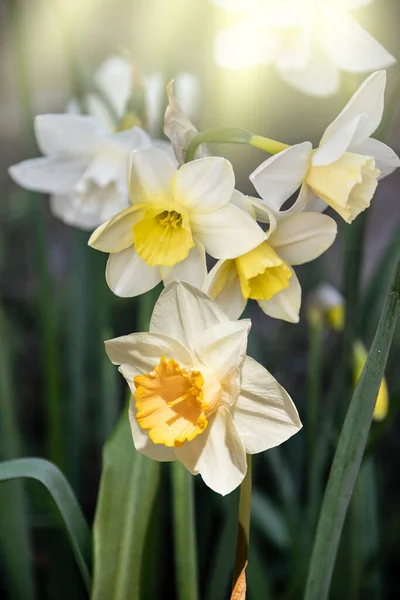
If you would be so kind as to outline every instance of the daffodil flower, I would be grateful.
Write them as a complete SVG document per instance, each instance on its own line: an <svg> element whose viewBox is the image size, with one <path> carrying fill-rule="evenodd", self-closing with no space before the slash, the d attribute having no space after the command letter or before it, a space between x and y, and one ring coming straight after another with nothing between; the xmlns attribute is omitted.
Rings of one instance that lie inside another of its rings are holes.
<svg viewBox="0 0 400 600"><path fill-rule="evenodd" d="M263 312L272 317L295 323L299 321L299 312L301 304L301 286L292 267L314 260L329 248L336 237L337 229L335 221L326 215L310 212L303 212L282 216L278 220L256 199L248 198L236 192L233 201L247 210L256 219L269 223L266 240L254 249L232 260L219 260L208 275L203 288L232 319L238 318L244 310L249 299L256 300Z"/></svg>
<svg viewBox="0 0 400 600"><path fill-rule="evenodd" d="M288 394L264 367L246 355L247 338L251 323L247 320L232 322L205 293L183 282L176 282L169 285L162 293L154 308L149 333L135 333L107 341L106 350L109 357L126 379L132 393L129 415L133 439L136 450L157 461L179 461L194 475L199 474L210 488L224 496L240 485L246 473L246 453L255 454L283 443L302 427L296 409Z"/></svg>
<svg viewBox="0 0 400 600"><path fill-rule="evenodd" d="M284 81L305 93L317 96L325 96L335 93L339 88L341 70L356 73L363 73L389 67L396 62L395 58L354 19L351 11L372 2L369 0L211 0L228 12L236 12L238 16L236 22L223 30L218 34L215 47L216 62L225 68L242 69L264 64L273 64Z"/></svg>
<svg viewBox="0 0 400 600"><path fill-rule="evenodd" d="M390 147L371 137L381 122L384 106L384 93L386 81L386 72L380 71L368 77L356 92L339 115L329 126L323 135L318 148L314 149L309 141L292 146L268 159L253 172L250 178L258 192L271 210L278 214L286 200L301 186L300 194L295 204L286 214L300 210L324 210L329 205L348 223L352 222L357 216L369 206L378 184L378 179L392 173L400 164L399 158Z"/></svg>
<svg viewBox="0 0 400 600"><path fill-rule="evenodd" d="M37 143L44 156L24 161L9 168L9 174L16 183L27 189L50 194L50 204L53 214L68 224L86 230L91 230L129 205L126 179L129 157L132 150L152 146L151 138L139 127L124 131L110 134L101 121L92 116L66 114L37 116L35 120L35 128Z"/></svg>
<svg viewBox="0 0 400 600"><path fill-rule="evenodd" d="M9 168L10 175L17 184L31 190L50 194L50 207L55 216L70 225L86 230L92 230L125 208L129 206L127 175L130 152L155 145L164 149L171 147L165 141L153 140L139 124L155 134L160 131L160 119L163 109L163 92L164 80L160 74L152 74L140 84L144 97L144 115L141 119L130 106L138 77L131 62L121 57L109 57L94 75L95 91L88 94L81 103L89 115L80 115L80 106L76 100L69 104L67 114L36 116L35 127L37 143L44 157L24 161ZM177 76L176 90L178 98L188 111L195 104L194 95L197 90L196 80L190 74L181 74Z"/></svg>
<svg viewBox="0 0 400 600"><path fill-rule="evenodd" d="M202 287L206 273L205 252L216 258L233 258L252 249L265 239L265 233L248 214L230 203L234 190L235 181L232 166L226 159L218 157L203 158L188 163L177 169L176 164L168 154L155 147L132 153L130 175L130 194L132 206L121 212L97 229L90 238L89 245L101 251L110 253L106 271L106 278L109 286L117 296L132 297L146 292L154 287L162 280L166 284L174 280L184 280Z"/></svg>

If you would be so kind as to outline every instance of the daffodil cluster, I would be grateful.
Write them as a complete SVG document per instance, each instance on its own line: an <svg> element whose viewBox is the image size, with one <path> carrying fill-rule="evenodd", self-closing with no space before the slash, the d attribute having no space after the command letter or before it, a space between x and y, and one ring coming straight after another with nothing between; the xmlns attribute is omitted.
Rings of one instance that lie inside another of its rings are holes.
<svg viewBox="0 0 400 600"><path fill-rule="evenodd" d="M109 255L105 274L110 289L120 297L133 297L146 293L162 281L166 288L155 306L149 333L133 334L106 342L107 353L127 380L132 393L130 420L136 449L157 460L180 460L193 474L199 473L211 488L225 495L240 484L246 472L246 453L253 454L281 443L302 427L297 412L287 393L263 367L245 355L250 322L238 320L249 300L255 300L266 315L295 323L300 319L301 287L293 267L315 260L333 244L337 230L336 220L322 212L329 206L349 224L369 206L380 178L392 172L400 163L393 150L371 137L382 120L386 74L382 70L369 77L325 132L317 149L308 141L290 147L255 135L251 144L264 139L261 147L273 154L249 176L259 197L246 196L237 190L233 167L227 159L210 155L205 147L198 147L188 162L189 150L199 134L173 92L172 81L167 88L169 102L165 115L164 131L171 142L154 139L154 127L148 121L153 109L147 93L147 120L137 108L132 67L123 60L114 58L105 63L96 75L94 92L70 106L70 114L40 116L36 120L37 143L45 156L10 167L11 176L22 186L51 194L52 210L68 224L93 230L88 245ZM207 253L216 263L207 274ZM91 114L77 114L77 107L86 107ZM297 197L288 209L285 204L295 192Z"/></svg>

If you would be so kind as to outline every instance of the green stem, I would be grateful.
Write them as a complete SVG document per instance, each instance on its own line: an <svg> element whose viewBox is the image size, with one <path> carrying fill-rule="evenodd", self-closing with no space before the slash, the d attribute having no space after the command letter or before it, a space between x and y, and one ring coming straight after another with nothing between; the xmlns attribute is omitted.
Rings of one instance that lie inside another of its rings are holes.
<svg viewBox="0 0 400 600"><path fill-rule="evenodd" d="M198 600L197 562L196 543L194 496L194 478L183 466L178 460L171 464L172 478L173 500L174 534L175 554L175 563L177 587L178 592L177 596L178 600Z"/></svg>
<svg viewBox="0 0 400 600"><path fill-rule="evenodd" d="M47 234L45 224L45 207L41 198L36 194L30 194L31 200L34 207L32 213L35 238L35 246L34 250L38 280L38 310L42 341L42 366L44 377L46 416L46 456L61 467L64 459L64 433L59 383L59 355L56 317L48 258L50 254L47 242ZM36 149L31 106L31 95L29 79L27 69L27 58L24 35L18 0L8 0L8 9L10 17L15 58L15 71L18 82L23 125L23 129L27 132L28 140L27 146L29 153L33 153Z"/></svg>
<svg viewBox="0 0 400 600"><path fill-rule="evenodd" d="M376 398L384 372L400 308L400 263L399 261L392 284L367 361L349 406L340 436L332 465L320 515L307 581L305 600L327 600L338 547L345 518L362 460L372 419Z"/></svg>
<svg viewBox="0 0 400 600"><path fill-rule="evenodd" d="M271 154L277 154L290 146L262 136L254 135L250 132L244 129L232 127L227 127L204 131L198 134L190 141L186 155L186 163L194 159L199 146L204 143L222 143L245 144L250 145Z"/></svg>
<svg viewBox="0 0 400 600"><path fill-rule="evenodd" d="M240 487L239 513L238 518L238 530L233 580L232 588L234 588L239 577L245 567L248 560L249 550L249 540L252 499L252 456L247 454L247 470L246 475Z"/></svg>

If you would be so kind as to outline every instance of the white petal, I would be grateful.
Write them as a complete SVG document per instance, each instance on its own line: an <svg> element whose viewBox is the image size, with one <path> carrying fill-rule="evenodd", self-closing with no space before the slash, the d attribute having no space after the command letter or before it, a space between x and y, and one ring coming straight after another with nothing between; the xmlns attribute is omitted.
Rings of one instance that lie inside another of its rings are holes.
<svg viewBox="0 0 400 600"><path fill-rule="evenodd" d="M153 145L153 141L146 131L139 127L135 126L133 128L121 131L108 136L108 140L119 145L123 147L130 152L137 150L151 147ZM167 144L165 141L163 148L165 148Z"/></svg>
<svg viewBox="0 0 400 600"><path fill-rule="evenodd" d="M226 321L229 319L210 298L198 289L185 282L173 282L167 286L161 294L154 308L150 325L150 331L167 334L178 340L194 353L198 338L206 329L220 322Z"/></svg>
<svg viewBox="0 0 400 600"><path fill-rule="evenodd" d="M133 245L134 240L133 231L133 227L139 217L139 212L132 205L116 215L108 221L96 229L93 233L88 243L92 247L103 252L119 252Z"/></svg>
<svg viewBox="0 0 400 600"><path fill-rule="evenodd" d="M52 157L44 157L27 160L15 165L11 166L8 171L12 179L19 185L27 189L44 193L59 194L67 194L71 192L74 186L83 174L87 166L87 163L84 157L76 156L66 154Z"/></svg>
<svg viewBox="0 0 400 600"><path fill-rule="evenodd" d="M320 199L306 183L304 183L300 193L304 195L304 203L302 207L302 211L307 212L315 212L322 213L327 209L328 205L327 203Z"/></svg>
<svg viewBox="0 0 400 600"><path fill-rule="evenodd" d="M385 71L379 71L369 76L362 84L335 120L329 126L326 130L321 140L320 145L324 144L336 134L341 132L348 123L361 116L356 132L351 141L352 144L357 144L363 141L372 135L379 125L382 118L384 106L384 94L386 82L386 75Z"/></svg>
<svg viewBox="0 0 400 600"><path fill-rule="evenodd" d="M246 213L235 206L229 204L211 213L199 214L191 215L191 228L194 236L196 237L203 243L207 253L217 259L234 258L248 252L260 244L266 239L266 235L256 222Z"/></svg>
<svg viewBox="0 0 400 600"><path fill-rule="evenodd" d="M340 72L337 66L322 52L318 52L311 56L305 67L296 69L280 68L279 73L283 80L288 84L308 95L319 97L324 97L332 95L338 91L340 83Z"/></svg>
<svg viewBox="0 0 400 600"><path fill-rule="evenodd" d="M206 293L209 294L230 319L235 320L241 316L245 309L247 301L243 296L234 260L227 261L218 261L208 274L203 288Z"/></svg>
<svg viewBox="0 0 400 600"><path fill-rule="evenodd" d="M320 44L324 50L335 64L341 69L355 73L373 71L386 68L395 64L396 59L375 39L349 15L344 14L342 11L338 12L334 8L330 16L329 14L324 27L320 28ZM328 22L329 17L336 13L337 23ZM338 30L341 34L338 38Z"/></svg>
<svg viewBox="0 0 400 600"><path fill-rule="evenodd" d="M68 225L73 226L86 231L91 231L103 221L99 217L98 213L88 213L75 203L71 196L63 195L54 195L50 197L50 208L53 215Z"/></svg>
<svg viewBox="0 0 400 600"><path fill-rule="evenodd" d="M112 56L105 60L96 72L94 78L95 84L112 105L118 117L121 118L125 111L128 100L133 91L133 65L127 60L118 56Z"/></svg>
<svg viewBox="0 0 400 600"><path fill-rule="evenodd" d="M117 253L110 254L107 262L106 273L107 284L116 295L122 297L134 297L145 293L154 288L161 280L161 275L159 267L155 266L149 266L137 253L133 245Z"/></svg>
<svg viewBox="0 0 400 600"><path fill-rule="evenodd" d="M76 189L84 189L85 184L85 180L91 180L101 187L104 187L115 181L120 188L127 191L126 181L127 175L129 152L122 147L111 144L105 144L102 148L91 160L84 174L83 181L78 183Z"/></svg>
<svg viewBox="0 0 400 600"><path fill-rule="evenodd" d="M284 202L300 187L306 175L310 161L312 149L312 145L309 141L292 146L268 159L263 163L250 175L250 179L259 194L263 199L266 205L276 211L279 211Z"/></svg>
<svg viewBox="0 0 400 600"><path fill-rule="evenodd" d="M84 100L85 104L85 113L87 110L88 113L100 121L109 132L113 131L115 127L115 120L112 115L110 110L99 96L91 93L90 93L85 96ZM79 104L77 114L80 114ZM70 103L67 108L70 109ZM69 109L68 112L72 112Z"/></svg>
<svg viewBox="0 0 400 600"><path fill-rule="evenodd" d="M164 199L172 199L171 188L171 181L176 172L176 165L171 157L165 152L157 148L154 147L136 151L131 154L131 159L129 171L129 181L130 197L132 203L145 202L152 204Z"/></svg>
<svg viewBox="0 0 400 600"><path fill-rule="evenodd" d="M279 445L284 442L297 432L302 426L295 406L286 391L264 367L251 358L247 356L242 373L242 389L233 413L234 422L245 445L246 453L255 454Z"/></svg>
<svg viewBox="0 0 400 600"><path fill-rule="evenodd" d="M217 373L219 380L223 383L231 378L232 374L235 375L240 383L240 378L242 366L246 355L248 335L251 326L251 322L248 318L240 321L226 321L212 326L208 328L201 334L196 342L196 352L202 363Z"/></svg>
<svg viewBox="0 0 400 600"><path fill-rule="evenodd" d="M190 366L192 363L192 358L187 349L175 339L163 334L152 332L148 333L134 333L105 341L105 348L108 356L112 363L121 366L121 371L134 393L135 388L133 380L135 376L153 371L155 367L159 364L161 357L165 355L168 358L173 358L183 365Z"/></svg>
<svg viewBox="0 0 400 600"><path fill-rule="evenodd" d="M283 260L290 265L297 265L306 263L315 259L328 249L334 242L337 232L337 223L329 216L317 213L308 212L290 216L278 222L278 226L269 239L269 243Z"/></svg>
<svg viewBox="0 0 400 600"><path fill-rule="evenodd" d="M49 114L36 116L34 124L37 142L42 153L46 155L50 155L68 152L80 155L93 154L97 149L107 131L99 120L91 116L67 114Z"/></svg>
<svg viewBox="0 0 400 600"><path fill-rule="evenodd" d="M322 143L313 156L312 161L312 166L325 166L331 164L339 159L345 152L349 150L360 127L360 123L366 118L362 115L359 115L350 121L344 122L343 126L333 135L323 143Z"/></svg>
<svg viewBox="0 0 400 600"><path fill-rule="evenodd" d="M179 204L196 213L208 213L226 205L230 200L234 189L235 181L232 165L229 161L221 157L208 157L194 160L181 166L178 171L173 181L172 187L174 198Z"/></svg>
<svg viewBox="0 0 400 600"><path fill-rule="evenodd" d="M247 196L235 189L233 193L230 201L233 205L249 214L252 218L261 223L270 224L269 231L271 228L271 221L275 221L274 216L265 204L259 198L255 198L251 196Z"/></svg>
<svg viewBox="0 0 400 600"><path fill-rule="evenodd" d="M165 286L174 281L185 281L199 288L203 286L207 273L206 259L204 247L199 241L194 240L195 246L191 249L187 258L172 267L161 267L161 272L163 280Z"/></svg>
<svg viewBox="0 0 400 600"><path fill-rule="evenodd" d="M301 303L301 286L293 269L292 272L292 276L289 281L289 287L282 290L276 294L268 301L257 301L264 313L274 318L284 320L293 323L299 322L299 314Z"/></svg>
<svg viewBox="0 0 400 600"><path fill-rule="evenodd" d="M227 409L220 407L210 420L205 432L198 436L192 442L186 442L182 447L174 449L177 457L185 467L195 474L199 473L206 485L219 494L225 495L231 492L239 486L243 480L247 470L246 455L244 445L242 441L231 416Z"/></svg>
<svg viewBox="0 0 400 600"><path fill-rule="evenodd" d="M373 157L375 160L376 168L380 170L381 172L380 178L386 177L397 169L400 165L400 160L396 153L387 145L379 141L372 138L368 138L359 144L351 148L351 151L360 154Z"/></svg>

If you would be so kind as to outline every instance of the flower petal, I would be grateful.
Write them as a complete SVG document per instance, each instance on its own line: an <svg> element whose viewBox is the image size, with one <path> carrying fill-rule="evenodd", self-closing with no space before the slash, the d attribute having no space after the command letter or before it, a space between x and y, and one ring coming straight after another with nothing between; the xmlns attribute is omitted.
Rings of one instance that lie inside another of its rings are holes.
<svg viewBox="0 0 400 600"><path fill-rule="evenodd" d="M196 354L200 358L201 362L216 372L221 383L229 380L233 373L237 378L240 385L241 370L246 355L248 335L251 327L251 322L248 318L240 321L226 321L212 326L208 328L201 334L196 342Z"/></svg>
<svg viewBox="0 0 400 600"><path fill-rule="evenodd" d="M365 119L364 115L359 115L350 121L344 123L342 128L320 145L313 156L312 161L312 166L326 166L335 162L341 158L345 152L349 150L360 126L361 121Z"/></svg>
<svg viewBox="0 0 400 600"><path fill-rule="evenodd" d="M194 353L198 338L206 329L220 322L226 321L229 319L205 293L185 282L173 282L167 286L161 294L154 308L150 325L150 331L166 334L178 340Z"/></svg>
<svg viewBox="0 0 400 600"><path fill-rule="evenodd" d="M396 59L373 37L349 15L344 14L343 11L337 11L335 6L328 14L324 25L320 29L320 44L332 61L341 69L355 73L373 71L387 68L396 63ZM340 41L338 38L338 31L340 31ZM332 16L336 22L332 24Z"/></svg>
<svg viewBox="0 0 400 600"><path fill-rule="evenodd" d="M11 166L8 171L12 179L19 185L29 190L37 191L45 193L58 194L66 194L70 193L77 182L84 173L87 166L87 162L85 157L65 154L52 157L44 157L27 160L15 165Z"/></svg>
<svg viewBox="0 0 400 600"><path fill-rule="evenodd" d="M373 138L370 138L351 148L351 151L360 154L370 156L375 158L375 167L381 171L380 178L386 177L397 169L400 165L400 160L396 153L387 145Z"/></svg>
<svg viewBox="0 0 400 600"><path fill-rule="evenodd" d="M337 232L337 224L331 217L317 213L308 212L290 216L280 221L277 228L272 234L269 239L269 243L284 261L290 265L299 265L313 260L319 256L331 246L335 239Z"/></svg>
<svg viewBox="0 0 400 600"><path fill-rule="evenodd" d="M247 300L243 296L237 271L234 260L228 260L226 261L218 261L209 273L204 284L203 289L216 303L225 313L231 320L237 320L243 313L247 304Z"/></svg>
<svg viewBox="0 0 400 600"><path fill-rule="evenodd" d="M199 473L206 485L216 492L222 495L228 494L240 485L244 478L247 470L246 455L244 445L228 410L224 407L220 407L210 420L209 424L204 433L198 436L192 441L174 449L176 456L186 468L195 474Z"/></svg>
<svg viewBox="0 0 400 600"><path fill-rule="evenodd" d="M160 268L156 266L149 266L137 253L133 245L119 252L111 254L107 262L106 273L107 284L116 295L122 297L134 297L145 293L154 288L161 280Z"/></svg>
<svg viewBox="0 0 400 600"><path fill-rule="evenodd" d="M293 146L269 158L263 163L250 175L250 179L257 191L264 201L266 205L276 211L279 211L284 202L300 187L306 175L310 161L312 149L312 145L309 141Z"/></svg>
<svg viewBox="0 0 400 600"><path fill-rule="evenodd" d="M299 320L299 314L301 303L301 286L293 269L292 272L292 276L289 281L289 286L276 294L269 300L265 301L258 301L258 303L263 312L273 318L281 319L293 323L297 323Z"/></svg>
<svg viewBox="0 0 400 600"><path fill-rule="evenodd" d="M95 230L89 240L88 244L92 247L103 252L113 253L121 251L133 245L134 240L133 229L134 225L140 217L140 212L135 207L130 206L119 213L103 224Z"/></svg>
<svg viewBox="0 0 400 600"><path fill-rule="evenodd" d="M311 56L304 67L300 68L279 68L278 71L283 80L288 84L308 95L319 97L324 97L332 95L338 91L340 83L340 72L337 66L322 52L318 52Z"/></svg>
<svg viewBox="0 0 400 600"><path fill-rule="evenodd" d="M132 396L131 398L129 409L129 420L135 449L149 458L161 462L169 462L177 460L176 456L172 448L167 447L163 444L156 444L149 438L148 431L143 430L139 425L136 418L137 409L135 407L135 402Z"/></svg>
<svg viewBox="0 0 400 600"><path fill-rule="evenodd" d="M199 241L194 240L195 246L191 249L187 258L172 267L161 267L162 278L165 286L174 281L185 281L199 288L203 286L207 273L206 259L204 247Z"/></svg>
<svg viewBox="0 0 400 600"><path fill-rule="evenodd" d="M233 419L243 441L247 454L255 454L279 445L296 433L302 426L295 406L285 390L265 368L250 357L246 357L242 373L242 389L233 412Z"/></svg>
<svg viewBox="0 0 400 600"><path fill-rule="evenodd" d="M39 148L44 155L51 155L68 152L80 155L93 154L102 142L102 137L108 132L99 120L92 116L68 114L48 114L36 116L34 124L36 137Z"/></svg>
<svg viewBox="0 0 400 600"><path fill-rule="evenodd" d="M96 72L94 78L95 84L112 105L119 118L123 117L128 100L132 94L133 84L133 66L129 61L119 56L111 56L104 61Z"/></svg>
<svg viewBox="0 0 400 600"><path fill-rule="evenodd" d="M171 187L171 181L177 169L173 159L169 154L157 148L153 147L135 151L131 155L129 173L129 191L132 204L139 203L157 204L161 200L167 199L172 200Z"/></svg>
<svg viewBox="0 0 400 600"><path fill-rule="evenodd" d="M121 366L120 370L134 394L135 388L133 380L135 376L153 371L159 363L162 356L169 358L173 358L181 364L187 366L192 365L192 357L188 350L179 342L175 339L167 335L151 332L145 333L134 333L105 341L105 347L107 355L113 364Z"/></svg>
<svg viewBox="0 0 400 600"><path fill-rule="evenodd" d="M73 196L63 195L54 195L50 197L50 209L54 216L68 225L73 226L86 231L91 231L111 215L106 212L108 209L114 213L122 209L127 202L127 198L121 197L117 198L118 194L117 190L114 190L113 201L109 201L108 187L105 190L99 189L97 194L99 202L97 206L90 205L91 210L88 210L88 203L82 202L77 202Z"/></svg>
<svg viewBox="0 0 400 600"><path fill-rule="evenodd" d="M246 213L233 205L229 204L211 213L199 214L191 215L191 226L193 234L196 237L203 243L207 253L217 259L234 258L251 250L257 246L265 240L267 236L255 221Z"/></svg>
<svg viewBox="0 0 400 600"><path fill-rule="evenodd" d="M384 106L384 94L386 83L386 71L379 71L369 76L361 85L344 108L339 115L327 128L321 140L320 145L321 146L334 136L344 130L346 132L345 126L359 118L356 130L350 142L354 145L360 143L372 135L379 125L382 118Z"/></svg>
<svg viewBox="0 0 400 600"><path fill-rule="evenodd" d="M190 211L194 211L201 214L208 213L224 206L230 201L234 189L235 181L233 169L231 163L223 157L208 157L194 160L181 166L173 180L172 187L174 198L179 204L185 207Z"/></svg>

